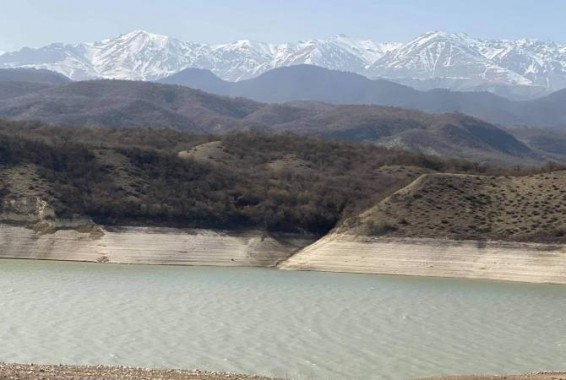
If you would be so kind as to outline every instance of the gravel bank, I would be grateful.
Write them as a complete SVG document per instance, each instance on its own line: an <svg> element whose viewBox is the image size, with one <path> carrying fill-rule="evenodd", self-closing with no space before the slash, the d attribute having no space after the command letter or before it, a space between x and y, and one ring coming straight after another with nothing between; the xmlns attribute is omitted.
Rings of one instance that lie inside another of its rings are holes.
<svg viewBox="0 0 566 380"><path fill-rule="evenodd" d="M560 373L545 372L543 373L537 373L522 375L491 376L453 376L439 377L429 378L425 380L566 380L566 372Z"/></svg>
<svg viewBox="0 0 566 380"><path fill-rule="evenodd" d="M178 370L163 370L97 366L40 365L26 364L0 364L0 379L40 379L44 380L59 379L153 379L196 380L274 380L265 377L209 372Z"/></svg>

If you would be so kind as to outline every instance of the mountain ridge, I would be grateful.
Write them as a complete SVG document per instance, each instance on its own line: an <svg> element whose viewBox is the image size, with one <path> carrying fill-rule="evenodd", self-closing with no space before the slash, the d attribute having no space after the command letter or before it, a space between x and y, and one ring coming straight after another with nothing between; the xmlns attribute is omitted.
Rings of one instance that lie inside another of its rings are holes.
<svg viewBox="0 0 566 380"><path fill-rule="evenodd" d="M291 132L323 138L351 141L409 149L413 151L440 156L515 165L520 162L529 166L544 161L544 157L532 150L509 133L493 125L462 114L430 114L419 111L373 105L326 105L322 103L272 104L259 103L248 99L224 97L185 87L136 81L97 80L73 82L64 86L51 87L21 96L0 100L0 117L13 120L41 121L53 124L112 127L117 128L170 128L204 134L251 130L260 130L278 133Z"/></svg>
<svg viewBox="0 0 566 380"><path fill-rule="evenodd" d="M336 71L308 65L295 65L297 66L277 68L254 78L237 82L224 81L209 71L189 68L159 81L159 83L182 85L225 96L244 97L260 102L277 103L300 101L326 102L332 104L370 104L408 108L432 113L455 112L463 113L489 122L507 126L522 126L562 128L566 127L566 113L562 105L566 98L566 90L561 90L537 99L526 101L513 101L486 91L476 92L471 91L459 92L442 89L421 91L390 81L382 79L371 80L359 74Z"/></svg>
<svg viewBox="0 0 566 380"><path fill-rule="evenodd" d="M339 35L332 38L275 44L243 40L230 43L210 45L184 41L138 30L116 37L96 42L71 45L58 43L36 49L26 48L0 55L0 68L33 67L54 70L75 80L100 79L156 80L169 76L189 67L210 70L222 79L233 81L249 79L275 68L303 64L311 64L334 70L349 71L373 78L381 77L409 85L419 89L444 88L459 90L484 89L516 98L530 98L566 87L566 46L555 42L526 39L516 40L480 40L463 34L440 32L426 33L406 43L381 43Z"/></svg>

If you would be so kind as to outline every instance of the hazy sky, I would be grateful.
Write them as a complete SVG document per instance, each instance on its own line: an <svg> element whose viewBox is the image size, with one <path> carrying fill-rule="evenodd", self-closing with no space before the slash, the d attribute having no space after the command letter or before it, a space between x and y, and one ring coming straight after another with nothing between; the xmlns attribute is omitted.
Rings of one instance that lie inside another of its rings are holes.
<svg viewBox="0 0 566 380"><path fill-rule="evenodd" d="M0 51L14 50L26 46L36 47L53 42L69 42L93 41L140 29L197 42L214 43L245 39L274 42L292 41L311 38L326 38L340 33L382 41L407 41L424 32L435 30L466 33L480 38L517 38L528 37L566 42L564 19L566 15L566 0L6 0L0 0Z"/></svg>

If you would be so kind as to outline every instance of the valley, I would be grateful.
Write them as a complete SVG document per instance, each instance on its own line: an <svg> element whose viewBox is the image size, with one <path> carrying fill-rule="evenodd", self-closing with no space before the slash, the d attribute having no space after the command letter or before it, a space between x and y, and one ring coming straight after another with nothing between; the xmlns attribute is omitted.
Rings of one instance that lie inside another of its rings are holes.
<svg viewBox="0 0 566 380"><path fill-rule="evenodd" d="M133 379L382 380L565 379L566 327L566 44L563 29L566 1L493 0L488 3L441 0L230 1L136 0L4 0L0 4L0 185L0 379Z"/></svg>

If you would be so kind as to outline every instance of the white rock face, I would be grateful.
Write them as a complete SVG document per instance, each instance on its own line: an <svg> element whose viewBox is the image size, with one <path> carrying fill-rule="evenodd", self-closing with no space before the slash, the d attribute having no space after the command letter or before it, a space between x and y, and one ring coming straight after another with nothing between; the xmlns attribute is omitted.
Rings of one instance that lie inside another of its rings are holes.
<svg viewBox="0 0 566 380"><path fill-rule="evenodd" d="M325 40L309 40L292 43L273 44L243 40L225 44L210 45L186 42L141 31L134 32L98 42L73 45L53 44L37 49L26 48L0 55L0 67L33 67L53 70L76 80L97 78L143 80L156 80L190 67L210 70L223 79L233 81L251 78L274 68L300 64L312 64L331 69L354 72L373 78L382 77L424 88L444 87L461 90L480 89L490 90L499 86L514 86L553 91L566 87L566 45L538 40L494 41L475 39L463 34L436 32L427 33L407 43L378 43L373 41L354 39L341 35Z"/></svg>

